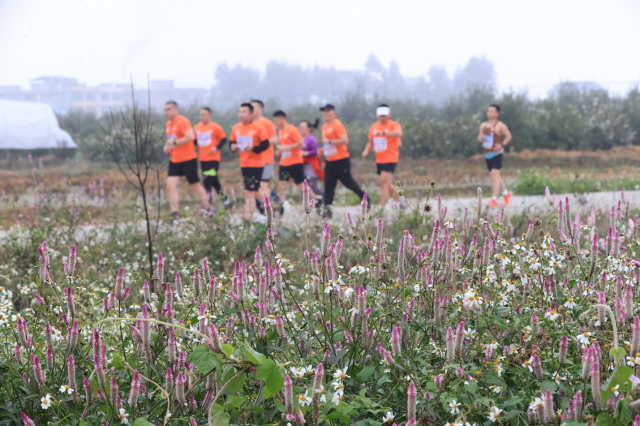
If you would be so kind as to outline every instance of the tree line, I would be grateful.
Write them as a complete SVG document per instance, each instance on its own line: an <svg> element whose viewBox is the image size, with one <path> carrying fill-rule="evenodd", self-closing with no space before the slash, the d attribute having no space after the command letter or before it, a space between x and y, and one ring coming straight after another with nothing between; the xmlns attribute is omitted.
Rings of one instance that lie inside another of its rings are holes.
<svg viewBox="0 0 640 426"><path fill-rule="evenodd" d="M350 139L350 152L357 153L363 149L370 125L376 120L375 107L382 102L391 106L393 119L402 123L404 133L401 157L442 159L467 157L482 152L476 138L479 125L484 119L487 106L492 103L500 104L502 111L500 119L508 125L513 135L513 142L509 147L516 151L542 149L586 150L607 149L627 145L640 145L640 90L636 87L623 96L614 96L602 89L581 90L577 84L567 82L558 86L553 95L545 99L531 99L526 93L508 92L499 94L490 86L472 86L465 92L450 96L440 106L433 103L424 104L417 99L398 99L391 96L367 95L362 88L357 86L333 102L337 109L337 117L346 125ZM102 123L90 114L72 113L59 118L61 127L70 132L78 144L83 158L89 161L110 161L103 148L105 119ZM268 118L274 110L285 108L290 123L297 125L302 120L313 120L320 117L319 103L306 102L285 107L277 101L266 101L265 113ZM213 117L228 133L237 120L237 106L221 109L209 104L213 111ZM201 105L181 106L181 111L195 126ZM159 132L163 132L165 120L161 113L152 112L152 119L157 124ZM228 158L233 157L226 149L222 153Z"/></svg>

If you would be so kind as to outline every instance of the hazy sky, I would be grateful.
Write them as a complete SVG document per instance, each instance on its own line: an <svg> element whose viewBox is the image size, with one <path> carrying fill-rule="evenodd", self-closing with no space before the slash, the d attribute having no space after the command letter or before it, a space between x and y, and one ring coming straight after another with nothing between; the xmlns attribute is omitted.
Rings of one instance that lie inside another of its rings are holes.
<svg viewBox="0 0 640 426"><path fill-rule="evenodd" d="M424 76L432 64L443 65L451 74L474 56L484 56L495 64L499 90L527 88L532 95L541 95L559 80L594 81L619 92L640 80L640 0L588 0L483 1L379 0L254 1L214 0L0 0L0 85L28 85L29 79L44 75L69 76L91 85L108 82L127 82L131 73L137 85L145 83L148 72L152 79L173 79L178 86L208 87L213 84L216 65L221 63L250 65L262 69L268 61L274 59L307 66L334 66L338 69L361 70L368 55L374 53L386 67L394 59L404 76Z"/></svg>

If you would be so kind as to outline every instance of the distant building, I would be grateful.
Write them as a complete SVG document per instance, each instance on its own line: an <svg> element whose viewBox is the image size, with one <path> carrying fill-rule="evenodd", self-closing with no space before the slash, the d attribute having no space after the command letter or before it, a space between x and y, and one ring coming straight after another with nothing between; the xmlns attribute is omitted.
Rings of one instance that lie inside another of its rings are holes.
<svg viewBox="0 0 640 426"><path fill-rule="evenodd" d="M132 105L131 85L127 84L103 84L91 87L78 83L77 79L63 77L45 76L30 80L31 90L23 90L18 86L0 86L0 99L44 103L50 105L56 114L66 114L72 111L80 111L92 114L99 118L113 110L117 110ZM209 91L205 88L176 88L172 80L151 81L151 108L160 111L167 100L175 100L180 106L189 106L204 103L209 97ZM137 105L143 108L148 107L149 95L147 88L136 88L134 92Z"/></svg>

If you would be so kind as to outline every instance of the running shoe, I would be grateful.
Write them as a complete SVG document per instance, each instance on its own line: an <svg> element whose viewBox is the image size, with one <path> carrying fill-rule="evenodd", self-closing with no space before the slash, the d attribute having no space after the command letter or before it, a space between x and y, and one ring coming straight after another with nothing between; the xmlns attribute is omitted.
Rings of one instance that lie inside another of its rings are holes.
<svg viewBox="0 0 640 426"><path fill-rule="evenodd" d="M176 220L181 219L181 217L179 213L177 212L171 212L171 218L172 220Z"/></svg>
<svg viewBox="0 0 640 426"><path fill-rule="evenodd" d="M322 216L324 220L325 219L332 219L332 213L331 209L327 206L325 206L324 212Z"/></svg>
<svg viewBox="0 0 640 426"><path fill-rule="evenodd" d="M497 200L492 198L489 203L488 206L490 208L498 207L498 203Z"/></svg>
<svg viewBox="0 0 640 426"><path fill-rule="evenodd" d="M323 200L321 197L317 197L316 199L315 197L315 201L314 205L316 208L320 208L322 206Z"/></svg>
<svg viewBox="0 0 640 426"><path fill-rule="evenodd" d="M271 190L270 195L271 199L277 202L281 201L280 200L279 196L275 190Z"/></svg>
<svg viewBox="0 0 640 426"><path fill-rule="evenodd" d="M508 206L510 202L510 199L512 195L512 193L511 191L507 191L509 192L505 195L504 196L504 206Z"/></svg>
<svg viewBox="0 0 640 426"><path fill-rule="evenodd" d="M264 209L261 203L256 200L255 199L257 209L260 214L264 215L265 213Z"/></svg>

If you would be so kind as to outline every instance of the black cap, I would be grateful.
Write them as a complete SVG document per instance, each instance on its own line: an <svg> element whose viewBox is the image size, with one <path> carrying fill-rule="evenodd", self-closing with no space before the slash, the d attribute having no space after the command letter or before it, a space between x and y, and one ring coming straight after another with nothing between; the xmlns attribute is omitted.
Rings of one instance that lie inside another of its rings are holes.
<svg viewBox="0 0 640 426"><path fill-rule="evenodd" d="M335 110L335 109L334 105L330 104L326 104L325 106L320 108L321 111L330 110Z"/></svg>

